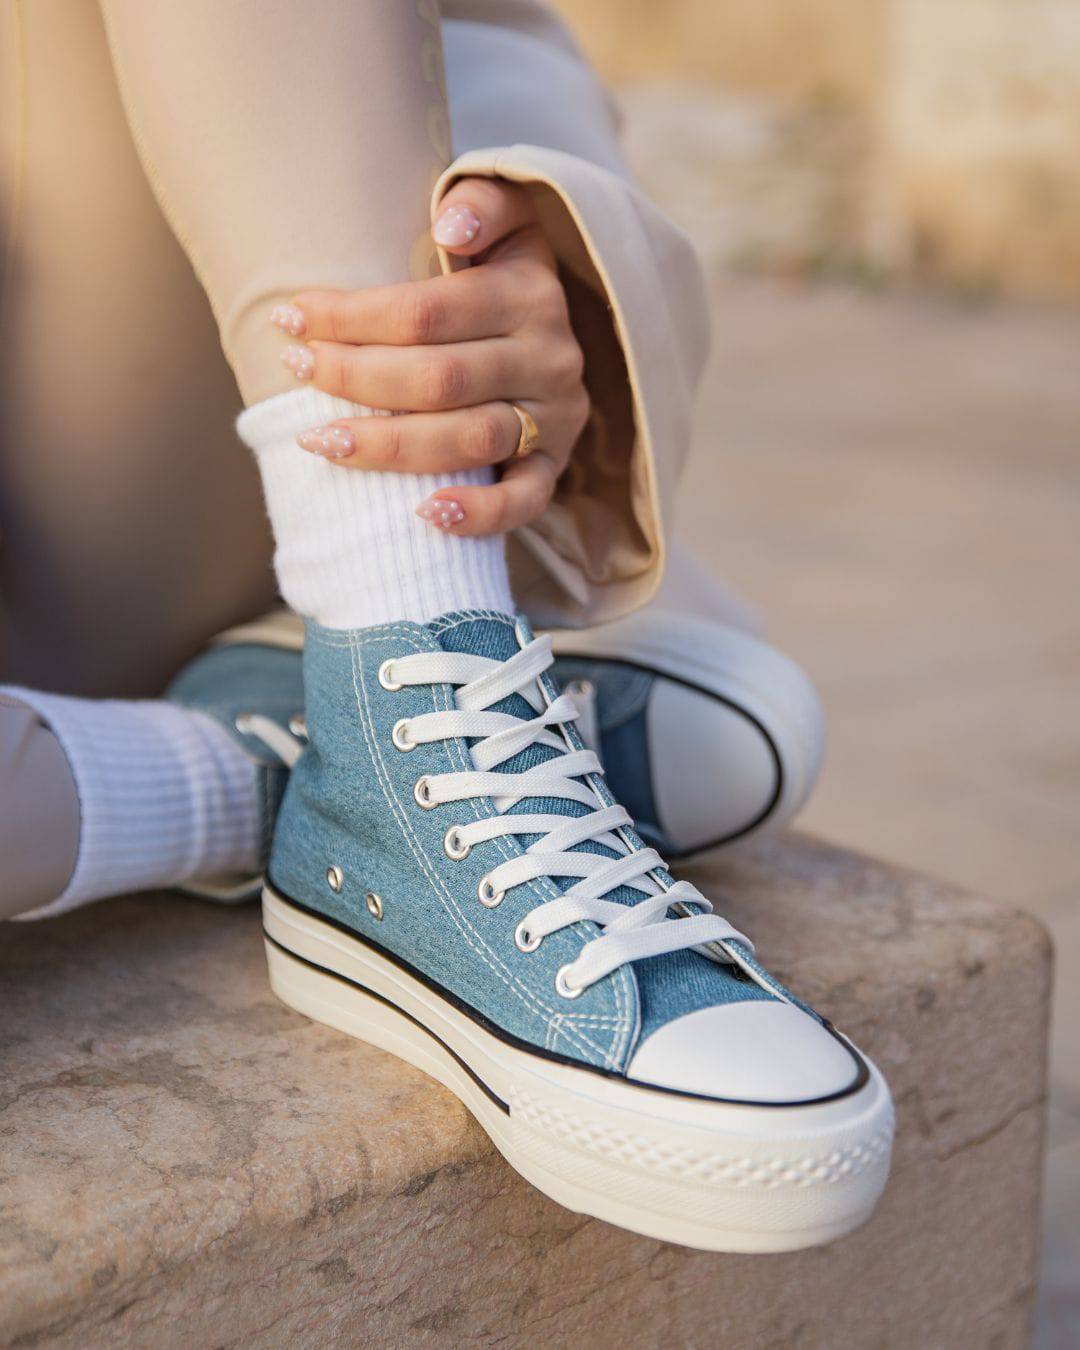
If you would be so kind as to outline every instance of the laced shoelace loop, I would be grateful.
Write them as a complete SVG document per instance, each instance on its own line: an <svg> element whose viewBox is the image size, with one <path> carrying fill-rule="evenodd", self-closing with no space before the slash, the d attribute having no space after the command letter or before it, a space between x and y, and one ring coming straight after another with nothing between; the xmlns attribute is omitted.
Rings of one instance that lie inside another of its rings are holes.
<svg viewBox="0 0 1080 1350"><path fill-rule="evenodd" d="M752 953L751 942L714 911L711 902L689 882L663 880L664 863L654 849L638 846L627 832L633 827L627 811L606 799L595 782L603 769L594 751L577 747L566 731L579 715L574 701L565 694L550 698L540 678L552 663L551 639L547 635L528 641L507 661L462 653L431 652L407 654L382 663L380 681L386 689L447 683L455 688L455 708L408 717L395 723L394 740L401 750L460 737L471 742L472 769L422 776L413 794L423 808L481 797L491 798L497 815L451 826L443 844L449 857L465 857L475 844L499 838L535 837L520 854L497 865L481 882L481 901L493 907L513 888L544 877L575 880L559 897L538 905L519 923L514 939L521 951L535 951L545 937L586 920L599 926L600 934L586 942L576 960L560 969L557 986L564 997L575 997L616 969L633 961L686 949L696 949L714 960L738 963L740 958L726 946L736 942ZM576 814L511 812L520 802L538 798L570 801L586 809ZM500 772L497 767L533 746L546 746L557 753L521 772ZM493 708L515 695L523 698L535 715L525 719ZM620 886L642 892L642 900L629 905L606 898ZM609 854L578 850L586 843L602 846Z"/></svg>
<svg viewBox="0 0 1080 1350"><path fill-rule="evenodd" d="M271 718L263 714L249 712L238 714L233 725L242 734L254 736L282 761L286 768L291 770L303 752L306 736L306 726L303 735L299 734L299 713L290 720L290 729L286 730ZM297 731L292 729L296 723Z"/></svg>

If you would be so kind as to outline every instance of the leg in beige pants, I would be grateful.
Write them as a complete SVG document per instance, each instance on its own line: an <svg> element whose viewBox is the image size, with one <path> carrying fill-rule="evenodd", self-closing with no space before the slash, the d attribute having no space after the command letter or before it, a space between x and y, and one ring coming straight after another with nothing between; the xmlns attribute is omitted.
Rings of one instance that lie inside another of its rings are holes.
<svg viewBox="0 0 1080 1350"><path fill-rule="evenodd" d="M283 339L266 321L272 304L299 287L366 285L405 278L428 267L427 205L430 187L450 154L435 6L403 0L323 0L301 7L288 0L188 0L182 5L106 0L112 59L95 0L0 0L0 184L6 225L2 337L6 358L0 380L1 678L81 694L150 694L213 633L264 608L273 597L269 542L255 470L231 431L239 400L222 358L210 310L176 237L182 240L206 290L229 358L248 403L291 386L278 358ZM129 132L117 87L119 80L131 118Z"/></svg>
<svg viewBox="0 0 1080 1350"><path fill-rule="evenodd" d="M16 6L0 5L0 121L5 137L0 179L5 223L5 283L0 323L6 356L0 376L0 679L78 694L151 694L222 625L255 613L273 599L269 544L256 473L232 434L231 420L241 403L220 351L207 301L152 198L124 121L97 6L84 0L36 0Z"/></svg>
<svg viewBox="0 0 1080 1350"><path fill-rule="evenodd" d="M0 387L0 680L76 694L151 695L215 632L264 610L274 599L269 540L256 471L231 429L241 400L220 349L223 345L248 403L291 387L280 361L281 335L266 322L271 306L299 287L368 285L425 274L432 265L426 203L450 153L436 6L426 0L324 0L302 7L285 0L187 0L180 6L128 0L0 0L0 202L3 225L2 338L6 354ZM16 853L37 868L17 908L53 895L70 872L74 787L57 743L26 708L0 707L0 783L29 810L4 809L0 857Z"/></svg>

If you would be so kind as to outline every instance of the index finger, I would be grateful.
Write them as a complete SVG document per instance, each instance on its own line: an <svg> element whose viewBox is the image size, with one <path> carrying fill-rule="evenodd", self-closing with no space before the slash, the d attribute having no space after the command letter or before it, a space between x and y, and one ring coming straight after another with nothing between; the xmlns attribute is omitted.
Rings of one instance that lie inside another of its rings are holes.
<svg viewBox="0 0 1080 1350"><path fill-rule="evenodd" d="M516 329L516 305L513 289L497 270L478 268L428 279L351 291L309 291L293 297L291 306L300 314L303 323L298 334L295 323L288 329L293 336L352 344L423 345L457 342L506 335Z"/></svg>

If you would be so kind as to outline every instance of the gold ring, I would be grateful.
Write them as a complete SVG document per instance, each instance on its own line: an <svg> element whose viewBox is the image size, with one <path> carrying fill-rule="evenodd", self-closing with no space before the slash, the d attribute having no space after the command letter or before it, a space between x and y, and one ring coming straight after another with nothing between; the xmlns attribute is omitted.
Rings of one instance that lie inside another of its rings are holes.
<svg viewBox="0 0 1080 1350"><path fill-rule="evenodd" d="M528 411L516 403L510 402L509 406L513 409L519 421L521 430L516 447L512 453L511 458L523 458L529 455L538 447L540 438L539 430L535 421Z"/></svg>

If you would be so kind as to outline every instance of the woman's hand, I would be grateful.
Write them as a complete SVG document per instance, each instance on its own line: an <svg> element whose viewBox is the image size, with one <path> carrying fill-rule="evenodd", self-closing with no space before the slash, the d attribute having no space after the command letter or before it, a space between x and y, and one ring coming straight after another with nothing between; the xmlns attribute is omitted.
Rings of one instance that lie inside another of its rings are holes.
<svg viewBox="0 0 1080 1350"><path fill-rule="evenodd" d="M486 535L508 531L535 518L545 509L589 413L589 400L582 379L584 358L569 321L566 299L553 253L542 234L529 195L519 187L490 179L467 179L455 185L442 201L432 234L448 252L472 258L481 264L443 277L352 292L305 292L274 311L273 322L307 344L290 347L282 358L298 376L329 394L405 415L343 419L300 435L301 446L343 467L428 475L507 462L498 482L488 487L454 487L437 492L417 510L435 526L462 535ZM522 428L511 401L530 412L540 432L539 447L525 458L512 459Z"/></svg>

